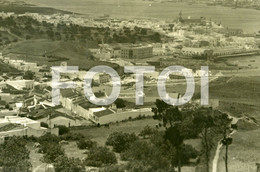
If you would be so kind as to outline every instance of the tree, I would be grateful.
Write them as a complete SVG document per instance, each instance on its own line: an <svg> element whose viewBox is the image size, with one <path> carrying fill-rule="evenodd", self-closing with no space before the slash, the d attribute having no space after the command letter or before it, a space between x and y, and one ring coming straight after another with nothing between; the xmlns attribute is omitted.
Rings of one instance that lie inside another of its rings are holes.
<svg viewBox="0 0 260 172"><path fill-rule="evenodd" d="M77 143L77 145L79 149L88 149L92 148L97 145L97 143L89 139L80 139Z"/></svg>
<svg viewBox="0 0 260 172"><path fill-rule="evenodd" d="M170 166L170 164L169 157L163 153L160 149L153 144L151 142L142 140L138 140L138 141L132 143L129 149L128 148L125 152L121 153L121 157L123 161L124 160L130 161L129 168L128 166L129 171L150 171L168 171Z"/></svg>
<svg viewBox="0 0 260 172"><path fill-rule="evenodd" d="M161 42L161 35L160 34L156 32L156 33L151 36L151 39L156 42Z"/></svg>
<svg viewBox="0 0 260 172"><path fill-rule="evenodd" d="M158 130L154 129L147 125L148 126L145 126L143 130L139 133L139 136L143 136L141 137L146 138L146 136L150 137L156 133L157 131Z"/></svg>
<svg viewBox="0 0 260 172"><path fill-rule="evenodd" d="M30 71L26 71L24 74L23 79L29 80L33 80L34 78L34 73Z"/></svg>
<svg viewBox="0 0 260 172"><path fill-rule="evenodd" d="M124 108L125 106L125 101L123 99L119 98L115 101L115 103L117 108Z"/></svg>
<svg viewBox="0 0 260 172"><path fill-rule="evenodd" d="M199 152L190 145L184 144L182 147L182 153L181 160L182 164L188 164L190 159L192 158L194 159L198 157L199 153Z"/></svg>
<svg viewBox="0 0 260 172"><path fill-rule="evenodd" d="M54 164L55 172L85 172L85 167L83 163L82 164L81 160L73 158L69 158L65 156L61 156L57 158Z"/></svg>
<svg viewBox="0 0 260 172"><path fill-rule="evenodd" d="M85 138L84 135L83 135L79 133L66 133L68 134L61 135L60 138L61 140L74 141L78 141Z"/></svg>
<svg viewBox="0 0 260 172"><path fill-rule="evenodd" d="M226 172L228 172L228 148L230 144L232 144L233 139L229 136L231 136L231 131L230 124L232 120L233 119L230 119L228 115L224 113L219 112L217 116L215 122L216 120L216 125L217 125L219 130L222 135L223 139L221 141L222 143L225 147L225 155L224 160L225 158L225 164Z"/></svg>
<svg viewBox="0 0 260 172"><path fill-rule="evenodd" d="M88 166L101 167L103 165L109 165L118 163L116 158L115 153L111 152L108 148L104 147L98 147L96 148L90 149L90 150L87 157L85 161L85 164Z"/></svg>
<svg viewBox="0 0 260 172"><path fill-rule="evenodd" d="M156 149L160 150L161 153L170 161L173 166L177 166L178 165L178 161L177 156L176 157L177 152L176 150L168 140L165 140L165 133L163 132L159 132L159 131L153 135L150 139L150 142L156 146ZM184 144L183 143L181 147L182 153L180 158L181 160L181 164L184 165L188 165L189 163L189 161L192 157L193 159L197 157L198 157L199 153L198 151L194 149L191 145Z"/></svg>
<svg viewBox="0 0 260 172"><path fill-rule="evenodd" d="M48 133L44 135L39 137L38 140L38 141L40 144L44 144L46 142L50 142L59 143L60 139L58 136Z"/></svg>
<svg viewBox="0 0 260 172"><path fill-rule="evenodd" d="M43 158L44 162L48 163L52 163L55 162L56 158L58 158L60 156L64 156L65 154L64 150L63 150L59 144L60 138L57 136L48 133L44 135L40 137L39 136L38 142L39 142L41 146L40 148L41 150L44 154Z"/></svg>
<svg viewBox="0 0 260 172"><path fill-rule="evenodd" d="M140 28L136 26L135 25L134 30L137 32L141 31L140 30Z"/></svg>
<svg viewBox="0 0 260 172"><path fill-rule="evenodd" d="M115 132L111 134L110 134L106 142L107 143L105 144L113 147L113 151L114 151L118 153L122 152L127 149L129 148L130 144L131 143L137 140L139 138L133 133L131 134L127 133L119 132Z"/></svg>
<svg viewBox="0 0 260 172"><path fill-rule="evenodd" d="M143 35L146 35L147 33L147 29L143 28L142 28L140 33Z"/></svg>
<svg viewBox="0 0 260 172"><path fill-rule="evenodd" d="M173 106L167 104L161 100L157 99L155 103L156 107L151 110L154 112L154 119L156 119L162 121L165 128L165 132L164 136L165 140L168 140L172 146L176 149L176 153L172 158L172 165L178 167L178 172L181 172L181 168L182 164L181 161L182 151L182 147L184 139L184 135L182 132L182 127L183 129L182 123L184 118L182 114L177 107L173 107ZM177 160L177 164L174 163L174 156L176 156Z"/></svg>
<svg viewBox="0 0 260 172"><path fill-rule="evenodd" d="M63 150L59 144L52 142L48 143L44 143L46 144L45 146L46 148L44 152L44 157L43 155L44 162L49 163L57 162L56 161L56 159L61 156L64 156L65 154L64 150Z"/></svg>
<svg viewBox="0 0 260 172"><path fill-rule="evenodd" d="M184 141L184 137L182 136L180 132L182 132L178 129L180 129L180 127L176 126L176 125L166 129L164 138L170 142L172 146L176 149L176 154L177 162L176 164L173 160L172 163L173 165L178 167L178 172L181 172L181 166L182 166L181 162L181 158L182 154L181 154L183 142Z"/></svg>
<svg viewBox="0 0 260 172"><path fill-rule="evenodd" d="M4 144L0 145L0 165L3 169L4 172L20 171L27 172L31 171L31 166L32 166L30 162L29 151L26 147L26 140L25 140L22 138L14 136L14 137L9 138Z"/></svg>
<svg viewBox="0 0 260 172"><path fill-rule="evenodd" d="M209 172L210 154L211 151L214 145L213 139L215 123L214 125L214 116L213 118L214 113L215 112L210 109L200 109L193 113L194 118L193 121L194 125L195 123L195 128L198 128L200 131L202 135L202 145L203 147L202 152L204 156L206 168L206 171Z"/></svg>
<svg viewBox="0 0 260 172"><path fill-rule="evenodd" d="M30 35L26 35L26 40L32 39L31 38L31 36Z"/></svg>

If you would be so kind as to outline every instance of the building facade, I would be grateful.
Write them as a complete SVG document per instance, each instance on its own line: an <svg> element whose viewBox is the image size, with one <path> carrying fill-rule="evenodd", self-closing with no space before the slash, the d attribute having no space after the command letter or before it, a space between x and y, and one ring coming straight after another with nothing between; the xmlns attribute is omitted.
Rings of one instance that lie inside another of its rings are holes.
<svg viewBox="0 0 260 172"><path fill-rule="evenodd" d="M144 58L152 57L153 55L153 47L151 46L128 46L130 47L125 47L121 48L121 58L137 59Z"/></svg>

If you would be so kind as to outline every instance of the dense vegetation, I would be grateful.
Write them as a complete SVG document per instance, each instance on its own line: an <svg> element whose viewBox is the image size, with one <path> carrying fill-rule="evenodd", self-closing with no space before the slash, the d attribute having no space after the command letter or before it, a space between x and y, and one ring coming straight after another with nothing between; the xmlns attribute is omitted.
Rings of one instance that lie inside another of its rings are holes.
<svg viewBox="0 0 260 172"><path fill-rule="evenodd" d="M0 146L0 167L1 165L3 171L6 172L13 172L20 171L27 172L31 171L31 165L29 156L29 152L26 146L27 141L24 139L19 137L15 137L15 136L10 138L2 144Z"/></svg>
<svg viewBox="0 0 260 172"><path fill-rule="evenodd" d="M136 43L145 41L152 42L161 42L161 35L152 31L148 29L143 29L136 27L132 30L126 27L118 30L107 27L86 27L73 24L59 23L56 25L44 21L40 22L27 16L21 16L15 17L11 16L11 17L4 18L0 17L0 25L11 35L15 35L15 37L11 40L3 34L4 35L0 35L0 45L4 45L13 42L17 42L18 40L41 39L46 39L68 41L76 41L86 43L88 43L88 47L92 47L95 46L95 42L101 44L102 40L106 43Z"/></svg>
<svg viewBox="0 0 260 172"><path fill-rule="evenodd" d="M38 152L43 153L43 162L53 164L56 172L64 171L68 172L72 171L79 172L84 171L87 166L99 167L101 171L108 171L119 172L123 171L146 172L154 172L173 171L177 168L179 172L181 171L182 166L191 165L197 165L197 170L210 171L209 165L212 149L221 137L226 150L233 140L228 136L231 131L230 124L231 121L227 115L218 111L207 108L197 108L190 106L186 106L179 110L178 108L167 105L162 100L157 100L156 105L153 109L155 120L159 120L160 124L156 127L147 126L137 135L134 133L114 132L109 135L106 141L107 147L101 147L94 141L80 134L71 133L67 127L63 126L59 126L62 135L58 136L48 134L44 135L39 138L29 139L25 139L13 137L0 146L0 151L1 157L8 157L0 159L0 164L7 172L10 168L25 171L30 171L31 165L29 159L29 152L25 146L28 141L38 142L40 146ZM68 158L62 146L64 144L68 144L68 141L76 142L78 149L85 150L86 157L84 159ZM194 148L190 145L185 143L185 140L192 138L200 138L202 147L201 151ZM127 162L123 164L116 164L120 160ZM228 155L226 151L225 161L227 162ZM119 157L114 153L118 153ZM20 164L26 164L25 166Z"/></svg>

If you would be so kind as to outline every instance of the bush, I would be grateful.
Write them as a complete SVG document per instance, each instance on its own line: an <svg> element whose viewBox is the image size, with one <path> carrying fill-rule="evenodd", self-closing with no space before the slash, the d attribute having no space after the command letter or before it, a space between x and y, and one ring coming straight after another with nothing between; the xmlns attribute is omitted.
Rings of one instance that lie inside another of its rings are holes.
<svg viewBox="0 0 260 172"><path fill-rule="evenodd" d="M60 136L61 140L72 141L77 141L85 138L85 136L79 133L67 133L65 134L64 134Z"/></svg>
<svg viewBox="0 0 260 172"><path fill-rule="evenodd" d="M138 138L133 132L132 134L120 132L115 132L111 134L110 134L106 142L106 145L112 146L113 147L113 151L120 153L129 148L130 143L131 143L137 140Z"/></svg>
<svg viewBox="0 0 260 172"><path fill-rule="evenodd" d="M184 144L182 147L182 153L181 160L182 164L188 164L190 159L194 159L198 157L199 153L199 152L190 145L188 145Z"/></svg>
<svg viewBox="0 0 260 172"><path fill-rule="evenodd" d="M0 146L0 166L2 167L2 171L7 172L13 172L18 171L29 172L31 168L31 166L29 154L30 153L28 149L26 147L26 140L20 137L16 137L14 136L5 141L3 145L2 143Z"/></svg>
<svg viewBox="0 0 260 172"><path fill-rule="evenodd" d="M64 156L65 154L64 150L63 150L59 144L52 142L46 142L44 146L45 149L43 150L44 156L43 155L44 161L44 162L49 163L57 162L56 161L56 159L61 156Z"/></svg>
<svg viewBox="0 0 260 172"><path fill-rule="evenodd" d="M90 149L90 150L87 157L85 161L85 165L89 166L100 167L104 165L109 165L118 163L116 158L115 153L111 152L108 148L104 147L98 147L96 148Z"/></svg>
<svg viewBox="0 0 260 172"><path fill-rule="evenodd" d="M85 167L84 165L79 159L69 158L65 156L61 156L57 158L55 164L54 162L55 172L85 172Z"/></svg>
<svg viewBox="0 0 260 172"><path fill-rule="evenodd" d="M97 143L93 141L92 141L89 139L80 139L77 143L78 148L81 149L89 149L97 145Z"/></svg>
<svg viewBox="0 0 260 172"><path fill-rule="evenodd" d="M147 125L148 126L145 126L143 130L139 133L139 136L143 136L141 137L146 138L146 136L150 137L156 133L157 131L158 130L154 129Z"/></svg>
<svg viewBox="0 0 260 172"><path fill-rule="evenodd" d="M26 40L32 39L31 38L31 36L30 35L26 35Z"/></svg>
<svg viewBox="0 0 260 172"><path fill-rule="evenodd" d="M121 163L120 165L114 164L116 165L111 165L103 168L99 170L101 171L99 172L125 172L126 170L126 165L122 165Z"/></svg>
<svg viewBox="0 0 260 172"><path fill-rule="evenodd" d="M34 136L30 136L26 138L28 139L26 140L33 142L38 142L38 138Z"/></svg>
<svg viewBox="0 0 260 172"><path fill-rule="evenodd" d="M58 156L64 155L64 151L59 144L60 138L57 136L48 133L44 135L40 137L39 137L38 141L40 144L41 145L40 150L45 154L43 158L44 162L49 163L53 163Z"/></svg>
<svg viewBox="0 0 260 172"><path fill-rule="evenodd" d="M38 138L38 142L41 144L46 142L50 142L59 143L60 139L58 136L48 133Z"/></svg>
<svg viewBox="0 0 260 172"><path fill-rule="evenodd" d="M121 154L121 158L126 161L130 161L129 168L128 166L129 171L135 171L139 172L148 171L146 172L155 171L168 171L168 170L170 166L170 161L169 157L156 146L148 141L139 140L133 143L132 143L128 150L127 150Z"/></svg>
<svg viewBox="0 0 260 172"><path fill-rule="evenodd" d="M118 98L115 102L116 106L118 109L126 107L125 106L125 101L122 99Z"/></svg>

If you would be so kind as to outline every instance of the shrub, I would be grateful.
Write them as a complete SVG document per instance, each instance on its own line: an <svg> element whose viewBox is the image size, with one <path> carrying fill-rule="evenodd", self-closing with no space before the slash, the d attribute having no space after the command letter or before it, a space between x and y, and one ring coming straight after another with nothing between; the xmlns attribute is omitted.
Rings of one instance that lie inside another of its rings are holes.
<svg viewBox="0 0 260 172"><path fill-rule="evenodd" d="M168 156L161 151L158 147L151 143L147 141L141 140L135 141L137 142L132 143L128 150L127 150L121 154L121 158L126 161L130 161L129 168L128 166L129 171L136 171L140 172L147 171L168 171L168 170L170 166L170 160Z"/></svg>
<svg viewBox="0 0 260 172"><path fill-rule="evenodd" d="M63 150L59 144L52 142L47 143L49 142L45 143L44 147L45 149L43 150L44 154L43 159L44 157L44 162L48 163L52 163L56 161L56 159L60 156L64 156L65 154L64 150Z"/></svg>
<svg viewBox="0 0 260 172"><path fill-rule="evenodd" d="M143 130L139 133L139 136L143 136L141 137L146 138L147 135L149 137L153 135L158 131L155 129L154 129L147 125L148 126L145 126Z"/></svg>
<svg viewBox="0 0 260 172"><path fill-rule="evenodd" d="M115 102L116 106L118 109L126 107L125 106L125 101L122 99L118 98Z"/></svg>
<svg viewBox="0 0 260 172"><path fill-rule="evenodd" d="M106 142L106 145L112 146L113 147L113 151L120 153L129 148L130 143L131 143L137 140L138 138L133 132L132 134L120 132L115 132L111 134L110 134Z"/></svg>
<svg viewBox="0 0 260 172"><path fill-rule="evenodd" d="M89 139L80 139L77 143L78 148L81 149L89 149L97 145L96 142L92 141Z"/></svg>
<svg viewBox="0 0 260 172"><path fill-rule="evenodd" d="M7 172L13 172L18 171L29 172L31 167L30 159L29 154L30 153L28 149L26 147L26 140L20 137L16 137L14 136L5 141L3 145L2 143L0 146L0 166L2 167L2 171Z"/></svg>
<svg viewBox="0 0 260 172"><path fill-rule="evenodd" d="M104 147L98 147L96 148L90 149L90 150L87 157L85 161L85 165L89 166L100 167L103 165L109 165L118 163L116 158L115 153L111 152L108 148Z"/></svg>
<svg viewBox="0 0 260 172"><path fill-rule="evenodd" d="M190 159L194 159L198 157L199 153L199 152L190 145L184 144L182 147L182 153L181 160L182 164L188 164Z"/></svg>
<svg viewBox="0 0 260 172"><path fill-rule="evenodd" d="M50 142L59 143L60 139L58 136L48 133L38 138L38 142L41 144L46 142Z"/></svg>
<svg viewBox="0 0 260 172"><path fill-rule="evenodd" d="M65 156L61 156L57 158L54 164L55 170L55 172L85 172L85 167L83 163L78 159L73 158L69 158Z"/></svg>
<svg viewBox="0 0 260 172"><path fill-rule="evenodd" d="M81 139L84 139L85 138L84 135L83 135L79 133L68 133L64 134L60 136L61 140L72 141L77 141Z"/></svg>
<svg viewBox="0 0 260 172"><path fill-rule="evenodd" d="M124 165L120 164L120 165L115 164L113 165L107 166L101 169L100 168L100 172L125 172L126 170L126 165Z"/></svg>
<svg viewBox="0 0 260 172"><path fill-rule="evenodd" d="M26 35L26 40L32 39L31 38L31 36L30 35Z"/></svg>

